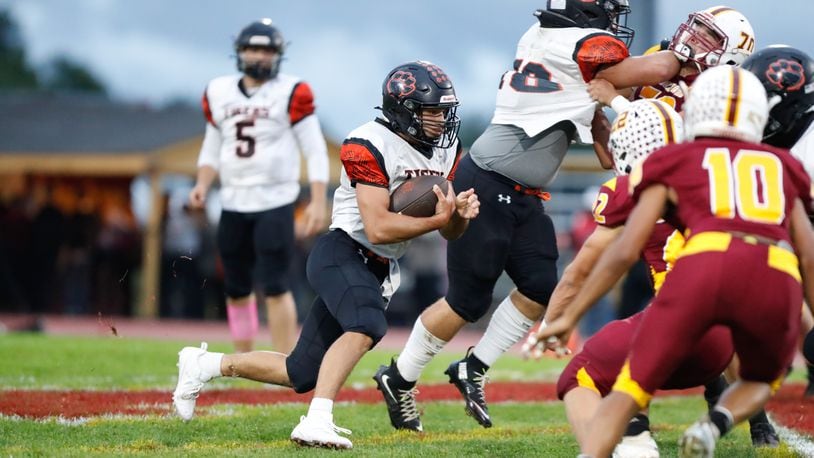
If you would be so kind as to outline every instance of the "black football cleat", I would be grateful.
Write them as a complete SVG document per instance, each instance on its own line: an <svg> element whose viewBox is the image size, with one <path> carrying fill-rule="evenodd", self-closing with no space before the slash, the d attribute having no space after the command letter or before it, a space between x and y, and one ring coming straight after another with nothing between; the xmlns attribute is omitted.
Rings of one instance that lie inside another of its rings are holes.
<svg viewBox="0 0 814 458"><path fill-rule="evenodd" d="M420 420L415 398L416 393L415 382L406 382L399 373L394 360L391 360L390 366L381 365L373 378L377 384L377 389L382 392L385 401L392 426L396 429L405 429L423 433L423 427Z"/></svg>
<svg viewBox="0 0 814 458"><path fill-rule="evenodd" d="M814 399L814 382L810 381L807 385L807 386L804 392L803 397L806 399Z"/></svg>
<svg viewBox="0 0 814 458"><path fill-rule="evenodd" d="M468 369L466 359L452 363L444 373L449 376L450 382L459 390L465 401L465 407L466 413L474 418L479 424L485 428L490 428L492 423L487 407L483 388L487 378L485 370L481 373L476 372Z"/></svg>
<svg viewBox="0 0 814 458"><path fill-rule="evenodd" d="M779 437L774 428L769 422L761 422L760 423L750 424L750 430L751 438L753 446L758 447L767 447L774 448L779 446L780 441Z"/></svg>

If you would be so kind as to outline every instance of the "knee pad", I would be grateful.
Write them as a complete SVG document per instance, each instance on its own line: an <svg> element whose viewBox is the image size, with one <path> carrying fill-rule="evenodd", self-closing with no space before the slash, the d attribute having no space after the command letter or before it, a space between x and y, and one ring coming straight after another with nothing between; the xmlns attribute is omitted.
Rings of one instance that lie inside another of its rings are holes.
<svg viewBox="0 0 814 458"><path fill-rule="evenodd" d="M250 303L244 306L227 305L227 316L231 335L234 340L253 340L257 334L259 326L256 301L252 300Z"/></svg>
<svg viewBox="0 0 814 458"><path fill-rule="evenodd" d="M375 347L379 341L383 338L387 331L387 321L383 310L377 307L362 307L356 321L354 325L343 330L346 332L356 332L370 337L373 341L371 348Z"/></svg>
<svg viewBox="0 0 814 458"><path fill-rule="evenodd" d="M539 271L537 272L530 272L515 280L519 292L530 299L546 307L557 283L557 276L556 271L552 273L545 271Z"/></svg>
<svg viewBox="0 0 814 458"><path fill-rule="evenodd" d="M314 365L305 359L299 358L296 352L294 352L286 358L286 367L289 379L295 392L300 394L308 392L315 388L319 371L319 365Z"/></svg>

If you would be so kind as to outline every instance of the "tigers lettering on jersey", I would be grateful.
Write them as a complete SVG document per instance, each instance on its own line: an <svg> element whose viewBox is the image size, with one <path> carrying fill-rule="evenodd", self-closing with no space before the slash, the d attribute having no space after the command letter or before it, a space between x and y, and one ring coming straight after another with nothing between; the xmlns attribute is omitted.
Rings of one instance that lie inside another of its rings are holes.
<svg viewBox="0 0 814 458"><path fill-rule="evenodd" d="M231 118L237 116L242 116L254 118L270 118L270 111L268 107L244 106L235 106L227 109L226 114L226 118Z"/></svg>
<svg viewBox="0 0 814 458"><path fill-rule="evenodd" d="M403 171L408 179L421 176L444 176L443 172L435 170L419 169L409 169Z"/></svg>
<svg viewBox="0 0 814 458"><path fill-rule="evenodd" d="M629 51L623 42L614 36L606 33L596 33L585 37L578 41L573 56L573 60L577 62L583 78L585 82L591 81L604 66L616 64L629 56Z"/></svg>
<svg viewBox="0 0 814 458"><path fill-rule="evenodd" d="M357 183L380 187L388 187L390 181L385 166L383 156L375 146L367 140L362 138L349 138L344 141L340 151L340 158L352 186L355 187Z"/></svg>

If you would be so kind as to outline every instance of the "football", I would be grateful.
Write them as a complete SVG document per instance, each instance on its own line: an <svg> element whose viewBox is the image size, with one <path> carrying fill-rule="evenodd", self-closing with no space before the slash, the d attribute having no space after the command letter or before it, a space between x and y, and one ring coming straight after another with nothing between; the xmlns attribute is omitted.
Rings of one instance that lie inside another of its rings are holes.
<svg viewBox="0 0 814 458"><path fill-rule="evenodd" d="M449 181L443 176L425 175L409 179L396 188L390 196L390 211L414 217L426 217L434 215L436 204L438 200L433 190L433 185L438 185L445 194L449 191Z"/></svg>

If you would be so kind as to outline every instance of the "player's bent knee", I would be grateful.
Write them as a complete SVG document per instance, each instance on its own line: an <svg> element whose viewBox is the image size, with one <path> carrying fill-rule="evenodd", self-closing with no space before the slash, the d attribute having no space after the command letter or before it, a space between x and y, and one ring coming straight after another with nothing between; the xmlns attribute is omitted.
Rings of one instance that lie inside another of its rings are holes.
<svg viewBox="0 0 814 458"><path fill-rule="evenodd" d="M387 323L384 311L377 307L365 307L361 309L356 323L344 329L345 332L353 332L365 335L371 339L370 348L374 348L387 332Z"/></svg>
<svg viewBox="0 0 814 458"><path fill-rule="evenodd" d="M310 364L306 361L301 361L293 352L286 360L286 368L291 385L295 392L300 394L308 392L315 388L319 371L319 365Z"/></svg>
<svg viewBox="0 0 814 458"><path fill-rule="evenodd" d="M477 321L487 313L491 305L491 294L487 296L477 297L471 296L467 299L460 299L452 298L448 295L447 300L452 311L468 322L473 323Z"/></svg>

